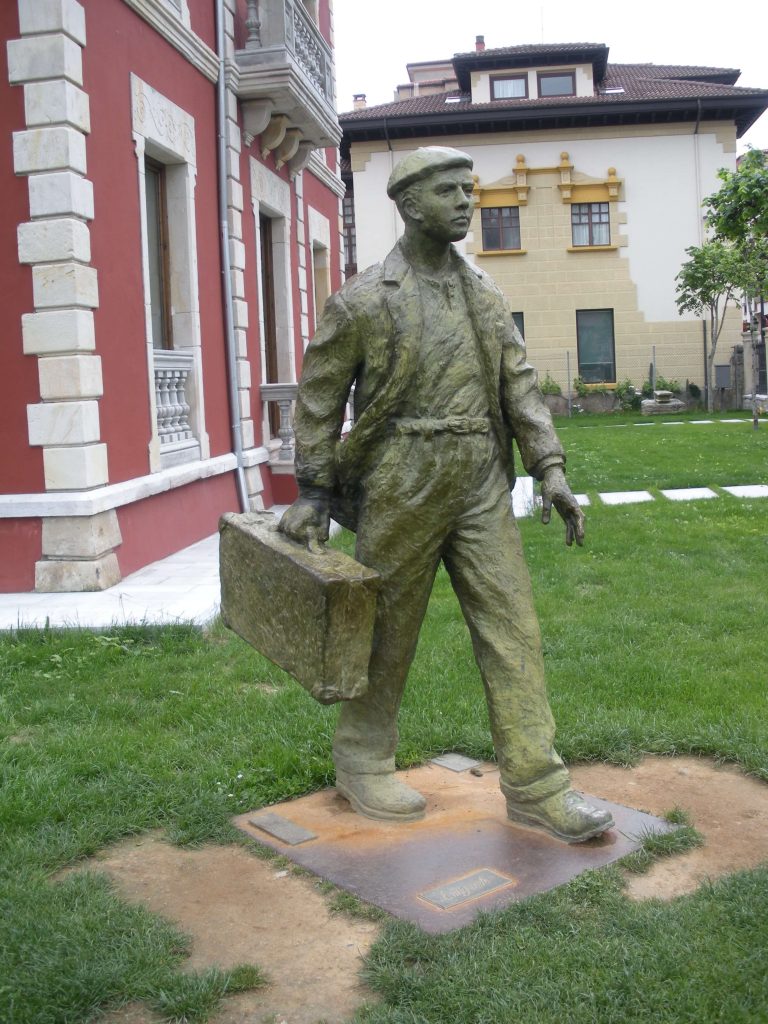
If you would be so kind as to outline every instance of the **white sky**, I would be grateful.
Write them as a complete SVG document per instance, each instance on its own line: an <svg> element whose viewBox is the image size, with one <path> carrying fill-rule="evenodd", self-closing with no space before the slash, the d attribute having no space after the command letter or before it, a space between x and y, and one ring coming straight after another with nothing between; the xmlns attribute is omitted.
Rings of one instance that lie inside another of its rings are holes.
<svg viewBox="0 0 768 1024"><path fill-rule="evenodd" d="M487 48L533 43L591 42L609 45L609 62L705 65L742 70L737 85L768 89L768 17L765 0L716 0L706 3L683 0L640 0L634 3L611 3L606 0L549 0L528 5L501 0L334 0L334 10L338 111L351 111L353 93L365 92L369 106L392 101L395 85L408 81L406 63L450 58L454 53L473 51L476 35L484 35ZM768 114L764 114L739 142L739 153L749 145L768 150Z"/></svg>

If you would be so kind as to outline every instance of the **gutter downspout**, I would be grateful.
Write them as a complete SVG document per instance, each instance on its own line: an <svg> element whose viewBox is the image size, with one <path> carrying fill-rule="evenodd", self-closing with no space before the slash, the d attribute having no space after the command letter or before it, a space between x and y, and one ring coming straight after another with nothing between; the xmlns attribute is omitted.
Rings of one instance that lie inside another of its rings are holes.
<svg viewBox="0 0 768 1024"><path fill-rule="evenodd" d="M243 465L243 449L236 370L236 347L235 343L229 243L230 239L228 223L226 177L227 165L225 125L226 121L226 83L224 19L223 0L216 0L216 32L218 65L217 94L218 188L222 285L227 364L228 391L232 445L236 460L236 482L241 511L246 512L250 510L250 506Z"/></svg>

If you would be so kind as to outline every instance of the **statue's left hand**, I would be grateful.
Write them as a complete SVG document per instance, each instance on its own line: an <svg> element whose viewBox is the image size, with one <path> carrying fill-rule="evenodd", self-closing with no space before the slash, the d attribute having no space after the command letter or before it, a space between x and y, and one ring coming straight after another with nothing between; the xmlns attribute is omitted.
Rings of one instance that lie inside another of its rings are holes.
<svg viewBox="0 0 768 1024"><path fill-rule="evenodd" d="M541 487L542 501L542 524L550 523L552 505L566 524L566 544L570 547L575 539L577 546L582 546L584 539L584 514L565 480L564 472L560 467L554 466L545 471Z"/></svg>

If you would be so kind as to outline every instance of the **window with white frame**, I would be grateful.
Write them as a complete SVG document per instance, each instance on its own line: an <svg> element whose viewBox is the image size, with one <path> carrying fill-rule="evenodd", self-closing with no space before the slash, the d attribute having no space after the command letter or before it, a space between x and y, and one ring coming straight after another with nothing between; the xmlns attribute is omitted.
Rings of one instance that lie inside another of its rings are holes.
<svg viewBox="0 0 768 1024"><path fill-rule="evenodd" d="M154 471L209 456L209 444L205 428L197 267L195 201L196 165L195 128L194 118L136 76L132 74L133 138L137 163L145 310L145 341L149 372L152 433L149 446L150 469Z"/></svg>

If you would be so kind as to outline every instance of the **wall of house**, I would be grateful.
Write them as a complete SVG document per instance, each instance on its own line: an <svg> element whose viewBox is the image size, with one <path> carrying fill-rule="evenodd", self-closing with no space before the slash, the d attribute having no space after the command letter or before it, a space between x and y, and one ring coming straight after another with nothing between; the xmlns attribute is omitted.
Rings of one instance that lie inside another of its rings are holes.
<svg viewBox="0 0 768 1024"><path fill-rule="evenodd" d="M88 9L88 43L84 52L84 86L90 97L92 131L88 141L89 174L94 183L95 216L91 229L93 261L99 272L100 302L94 316L97 343L102 359L104 394L100 407L103 439L108 446L110 484L150 473L149 449L151 427L140 226L139 182L133 134L131 73L194 118L196 157L195 214L205 422L212 457L230 450L228 411L222 397L226 395L226 370L221 297L217 206L215 86L121 0L102 0L97 9Z"/></svg>
<svg viewBox="0 0 768 1024"><path fill-rule="evenodd" d="M15 176L11 133L25 129L24 96L22 89L9 83L7 53L4 46L0 58L0 134L4 142L0 152L0 174L3 214L0 220L0 323L3 327L0 351L0 490L6 494L37 492L44 488L42 449L30 447L27 426L27 405L37 402L40 394L37 359L34 355L24 355L20 318L33 308L32 279L29 267L20 264L18 256L17 225L29 219L29 202L26 178ZM18 12L15 3L0 4L0 32L6 40L19 35ZM11 553L16 549L10 544L8 549Z"/></svg>
<svg viewBox="0 0 768 1024"><path fill-rule="evenodd" d="M524 312L528 355L543 375L546 371L563 386L567 384L566 352L570 352L572 376L577 373L576 309L614 309L616 379L643 383L656 345L657 371L665 377L704 383L701 321L677 315L674 283L688 246L699 244L703 237L701 199L718 188L717 169L735 167L735 129L704 123L696 136L691 126L640 127L633 129L570 130L558 133L517 133L513 136L453 137L445 141L470 153L480 188L512 186L516 156L522 154L529 169L527 202L519 207L522 253L483 255L478 210L466 240L457 247L491 274L503 290L513 310ZM382 259L403 229L393 205L382 201L391 167L420 143L394 144L394 154L374 145L352 147L359 268ZM570 206L560 198L558 165L563 151L568 153L573 182L605 181L611 166L622 183L617 202L611 202L611 251L567 251L572 246ZM736 313L721 340L723 353L739 340Z"/></svg>
<svg viewBox="0 0 768 1024"><path fill-rule="evenodd" d="M213 0L183 0L169 40L163 37L164 8L138 0L16 0L0 6L0 29L12 42L0 89L0 129L23 136L0 157L5 217L0 229L0 298L6 343L0 349L0 425L5 443L0 451L0 590L101 590L137 568L214 532L221 512L239 508L231 434L218 221L215 24ZM230 87L224 124L237 386L248 502L257 509L295 496L292 466L275 462L281 440L272 435L258 389L263 379L263 313L260 307L258 214L261 209L286 221L275 252L284 269L276 293L282 348L280 382L294 382L315 323L315 279L320 263L330 291L342 280L336 150L315 152L303 170L277 165L274 152L264 156L258 138L244 146L239 101ZM149 328L144 184L145 156L165 164L171 257L170 284L175 361L181 351L193 362L186 393L195 437L180 454L161 442L155 375L159 371ZM245 2L225 0L225 47L230 57L244 41ZM329 0L309 4L326 39L332 39L332 12ZM181 240L185 258L174 258Z"/></svg>

